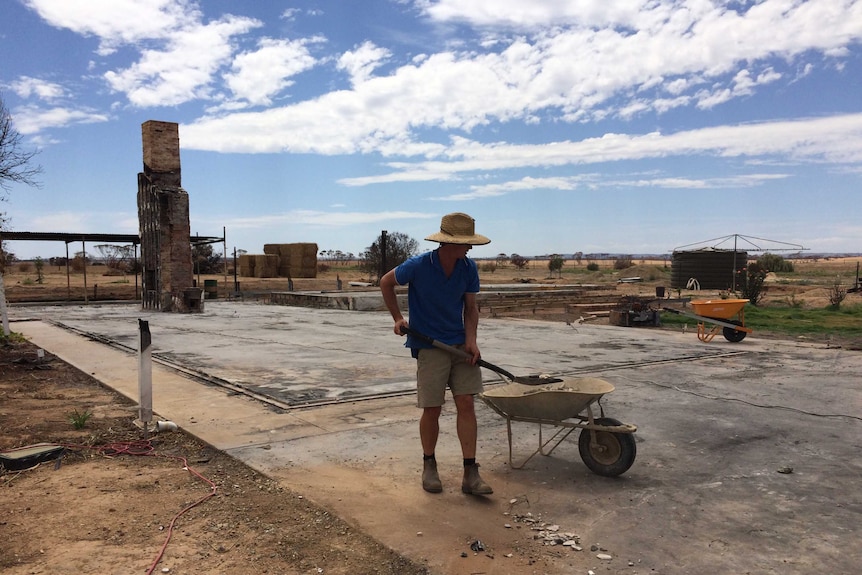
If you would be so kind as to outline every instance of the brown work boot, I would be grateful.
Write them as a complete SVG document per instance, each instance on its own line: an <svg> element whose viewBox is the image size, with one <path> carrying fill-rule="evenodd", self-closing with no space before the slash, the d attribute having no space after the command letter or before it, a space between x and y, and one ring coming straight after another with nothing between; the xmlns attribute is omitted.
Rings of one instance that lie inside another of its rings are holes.
<svg viewBox="0 0 862 575"><path fill-rule="evenodd" d="M480 476L478 470L479 464L473 464L464 467L464 476L461 489L463 493L477 495L488 495L493 493L492 489Z"/></svg>
<svg viewBox="0 0 862 575"><path fill-rule="evenodd" d="M436 460L432 459L424 460L424 464L422 478L422 485L424 490L431 493L438 493L442 492L442 484L438 474Z"/></svg>

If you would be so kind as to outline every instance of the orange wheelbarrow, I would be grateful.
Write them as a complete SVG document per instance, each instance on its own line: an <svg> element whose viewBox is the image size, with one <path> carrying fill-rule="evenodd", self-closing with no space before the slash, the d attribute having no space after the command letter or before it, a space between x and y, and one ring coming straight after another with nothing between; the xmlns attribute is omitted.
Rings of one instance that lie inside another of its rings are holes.
<svg viewBox="0 0 862 575"><path fill-rule="evenodd" d="M692 318L698 321L698 338L702 341L708 343L721 331L726 340L730 342L740 342L753 330L744 326L744 305L750 301L746 299L716 299L714 300L692 300L690 303L695 313L671 308L661 308L666 311ZM706 326L711 323L711 327Z"/></svg>

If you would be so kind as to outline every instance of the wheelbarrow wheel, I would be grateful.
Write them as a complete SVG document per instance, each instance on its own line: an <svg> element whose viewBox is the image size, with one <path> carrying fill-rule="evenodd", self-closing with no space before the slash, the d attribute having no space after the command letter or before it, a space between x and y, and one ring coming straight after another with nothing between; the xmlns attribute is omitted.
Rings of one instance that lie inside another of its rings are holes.
<svg viewBox="0 0 862 575"><path fill-rule="evenodd" d="M723 327L723 335L727 341L735 343L742 341L746 337L747 333L743 331L739 331L728 327ZM728 323L741 326L743 325L740 321L736 320L729 320Z"/></svg>
<svg viewBox="0 0 862 575"><path fill-rule="evenodd" d="M619 476L628 470L634 462L636 455L636 444L632 433L619 433L595 430L595 442L591 441L593 433L589 429L583 428L579 436L579 452L584 463L590 470L599 475L609 477ZM594 420L595 425L610 426L618 426L623 424L612 418L601 418Z"/></svg>

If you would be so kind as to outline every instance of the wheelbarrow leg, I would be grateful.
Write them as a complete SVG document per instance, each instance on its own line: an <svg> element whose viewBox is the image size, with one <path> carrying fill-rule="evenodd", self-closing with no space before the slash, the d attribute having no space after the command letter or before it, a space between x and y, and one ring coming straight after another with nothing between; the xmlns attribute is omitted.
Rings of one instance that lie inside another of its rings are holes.
<svg viewBox="0 0 862 575"><path fill-rule="evenodd" d="M538 450L535 451L518 465L515 464L513 460L513 436L511 428L511 418L508 416L506 416L507 429L507 433L509 446L509 464L512 469L522 469L530 459L540 451Z"/></svg>
<svg viewBox="0 0 862 575"><path fill-rule="evenodd" d="M512 469L522 469L535 455L540 454L547 456L551 454L561 442L567 438L577 427L575 426L564 426L557 430L551 438L546 441L543 440L542 428L542 424L539 422L539 446L525 459L519 464L515 464L513 460L513 436L511 428L511 417L506 416L507 430L507 434L509 446L509 464ZM549 444L557 440L551 449L546 452L544 448ZM557 439L562 433L562 437Z"/></svg>
<svg viewBox="0 0 862 575"><path fill-rule="evenodd" d="M555 449L577 428L575 427L563 427L557 430L551 438L545 442L543 441L542 432L542 425L539 423L539 452L545 456L550 456ZM550 450L546 451L544 449L546 446L556 440L556 442ZM562 434L562 436L557 441L556 438Z"/></svg>
<svg viewBox="0 0 862 575"><path fill-rule="evenodd" d="M522 469L526 464L539 450L535 451L528 457L518 465L515 464L513 460L513 436L511 426L511 418L506 415L507 431L508 442L509 450L509 464L512 469Z"/></svg>
<svg viewBox="0 0 862 575"><path fill-rule="evenodd" d="M711 330L707 331L704 323L702 322L698 324L698 338L703 342L707 343L711 342L718 333L721 326L714 326Z"/></svg>

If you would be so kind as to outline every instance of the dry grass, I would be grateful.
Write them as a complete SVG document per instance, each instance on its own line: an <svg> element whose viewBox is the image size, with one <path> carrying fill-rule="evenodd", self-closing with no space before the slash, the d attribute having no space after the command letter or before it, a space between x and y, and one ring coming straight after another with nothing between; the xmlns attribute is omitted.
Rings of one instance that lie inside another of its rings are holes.
<svg viewBox="0 0 862 575"><path fill-rule="evenodd" d="M560 274L550 274L546 261L534 260L521 270L510 264L491 266L492 261L480 260L479 265L482 284L487 287L496 284L533 284L545 286L559 286L579 284L614 285L618 294L642 297L654 297L656 287L665 286L669 292L671 261L634 259L632 267L622 270L614 270L614 260L597 260L598 271L587 271L587 262L566 261ZM133 275L122 275L103 266L88 266L86 272L73 272L67 276L65 267L44 266L42 283L37 283L35 267L16 264L6 271L4 278L7 299L10 303L32 301L99 301L116 299L127 300L140 293L140 278ZM764 305L804 302L803 307L822 307L828 303L828 291L838 278L848 287L853 285L857 264L862 257L792 260L795 272L769 277ZM351 282L366 283L370 280L354 262L346 265L326 262L327 271L319 272L316 278L293 278L293 288L298 291L336 290L340 286L344 291L368 289L360 286L350 286ZM227 274L197 275L201 287L206 280L216 280L219 297L227 297L238 286L240 291L248 293L265 293L289 290L288 278L261 278L234 276L232 270ZM673 297L718 297L718 292L695 292L674 290ZM618 283L619 278L642 277L642 282L627 284Z"/></svg>

